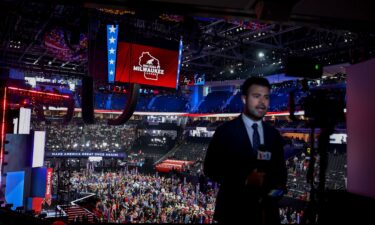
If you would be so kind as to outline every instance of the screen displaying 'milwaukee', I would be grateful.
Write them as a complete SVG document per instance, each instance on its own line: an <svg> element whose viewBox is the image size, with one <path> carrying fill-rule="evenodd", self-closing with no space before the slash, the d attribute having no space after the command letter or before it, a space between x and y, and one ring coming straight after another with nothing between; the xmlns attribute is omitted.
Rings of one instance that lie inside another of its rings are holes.
<svg viewBox="0 0 375 225"><path fill-rule="evenodd" d="M175 51L160 48L125 42L118 42L116 72L115 81L118 82L134 83L172 88L176 88L177 83L176 82L178 66L178 49Z"/></svg>

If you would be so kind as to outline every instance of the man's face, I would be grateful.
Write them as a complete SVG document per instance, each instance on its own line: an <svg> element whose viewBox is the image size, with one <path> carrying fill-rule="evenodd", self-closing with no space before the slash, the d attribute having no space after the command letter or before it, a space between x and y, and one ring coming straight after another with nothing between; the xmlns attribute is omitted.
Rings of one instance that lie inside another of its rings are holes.
<svg viewBox="0 0 375 225"><path fill-rule="evenodd" d="M247 95L242 95L242 99L245 105L244 108L244 113L249 117L254 120L259 120L263 118L268 110L270 101L269 99L270 95L270 91L267 87L254 84L249 87L247 91Z"/></svg>

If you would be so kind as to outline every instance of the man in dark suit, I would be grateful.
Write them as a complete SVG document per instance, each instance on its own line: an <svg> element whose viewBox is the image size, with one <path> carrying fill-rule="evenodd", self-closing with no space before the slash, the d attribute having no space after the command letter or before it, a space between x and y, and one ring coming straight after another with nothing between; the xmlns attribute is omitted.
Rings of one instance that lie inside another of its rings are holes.
<svg viewBox="0 0 375 225"><path fill-rule="evenodd" d="M242 86L242 100L244 104L244 109L242 114L237 118L224 124L217 128L208 148L204 164L204 174L221 185L216 201L214 219L221 223L245 222L248 224L280 224L278 206L278 201L282 196L274 197L275 190L285 190L287 175L283 149L284 143L283 139L278 131L270 125L262 121L268 109L270 100L270 91L271 87L267 79L258 77L251 77L246 80Z"/></svg>

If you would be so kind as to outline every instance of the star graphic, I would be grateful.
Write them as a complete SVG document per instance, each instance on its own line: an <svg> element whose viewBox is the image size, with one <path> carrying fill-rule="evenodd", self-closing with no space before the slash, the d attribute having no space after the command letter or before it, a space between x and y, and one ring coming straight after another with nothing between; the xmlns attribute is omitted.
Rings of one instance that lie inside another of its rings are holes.
<svg viewBox="0 0 375 225"><path fill-rule="evenodd" d="M109 39L110 43L115 43L115 39L116 40L113 36Z"/></svg>
<svg viewBox="0 0 375 225"><path fill-rule="evenodd" d="M117 28L112 25L113 26L109 27L110 34L111 33L115 33L116 29Z"/></svg>
<svg viewBox="0 0 375 225"><path fill-rule="evenodd" d="M115 74L114 73L112 70L108 73L111 75Z"/></svg>
<svg viewBox="0 0 375 225"><path fill-rule="evenodd" d="M110 59L109 62L110 64L114 64L114 60L112 59Z"/></svg>
<svg viewBox="0 0 375 225"><path fill-rule="evenodd" d="M114 54L115 53L115 49L111 48L109 51L110 54Z"/></svg>

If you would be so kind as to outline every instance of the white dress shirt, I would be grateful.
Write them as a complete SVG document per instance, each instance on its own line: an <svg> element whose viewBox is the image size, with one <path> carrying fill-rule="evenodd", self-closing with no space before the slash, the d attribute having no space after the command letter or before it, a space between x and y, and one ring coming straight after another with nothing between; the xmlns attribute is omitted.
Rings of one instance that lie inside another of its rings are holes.
<svg viewBox="0 0 375 225"><path fill-rule="evenodd" d="M253 120L248 117L244 114L242 113L241 115L247 131L247 133L250 139L251 143L252 146L253 144L253 134L254 132L252 126L255 123L259 124L258 125L258 131L260 138L260 144L263 145L264 145L264 135L262 123L262 120L256 121Z"/></svg>

